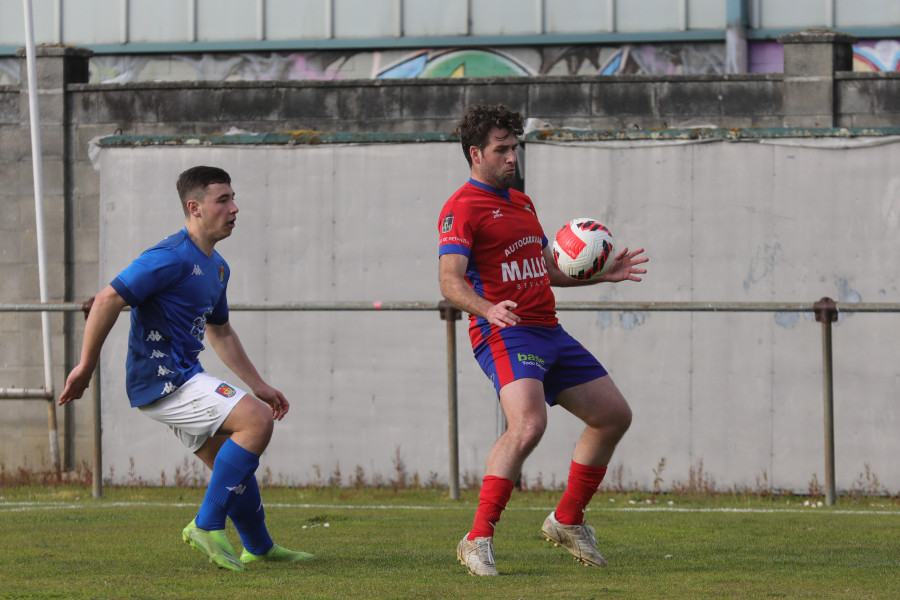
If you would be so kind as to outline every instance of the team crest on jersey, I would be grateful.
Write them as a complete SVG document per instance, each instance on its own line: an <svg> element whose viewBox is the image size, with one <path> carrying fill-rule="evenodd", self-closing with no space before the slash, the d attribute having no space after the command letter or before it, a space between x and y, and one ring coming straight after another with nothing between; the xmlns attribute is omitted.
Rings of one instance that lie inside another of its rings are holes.
<svg viewBox="0 0 900 600"><path fill-rule="evenodd" d="M232 387L225 383L220 383L220 384L215 391L224 397L228 398L232 397L236 394L236 390Z"/></svg>
<svg viewBox="0 0 900 600"><path fill-rule="evenodd" d="M220 264L219 269L219 281L222 282L224 281L225 271L224 266Z"/></svg>
<svg viewBox="0 0 900 600"><path fill-rule="evenodd" d="M444 219L442 223L441 230L442 233L448 233L451 231L454 217L451 211Z"/></svg>

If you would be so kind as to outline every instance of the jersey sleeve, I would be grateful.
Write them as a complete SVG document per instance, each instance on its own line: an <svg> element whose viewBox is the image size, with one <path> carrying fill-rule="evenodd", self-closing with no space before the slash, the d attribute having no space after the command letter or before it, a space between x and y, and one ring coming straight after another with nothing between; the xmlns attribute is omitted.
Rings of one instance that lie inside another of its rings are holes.
<svg viewBox="0 0 900 600"><path fill-rule="evenodd" d="M474 236L474 228L471 216L464 205L450 201L445 206L441 214L438 226L440 235L439 250L439 256L446 254L460 254L470 257Z"/></svg>
<svg viewBox="0 0 900 600"><path fill-rule="evenodd" d="M121 272L117 276L110 284L123 299L132 307L139 305L152 295L162 290L173 281L181 277L184 266L175 253L165 248L152 248L143 253Z"/></svg>

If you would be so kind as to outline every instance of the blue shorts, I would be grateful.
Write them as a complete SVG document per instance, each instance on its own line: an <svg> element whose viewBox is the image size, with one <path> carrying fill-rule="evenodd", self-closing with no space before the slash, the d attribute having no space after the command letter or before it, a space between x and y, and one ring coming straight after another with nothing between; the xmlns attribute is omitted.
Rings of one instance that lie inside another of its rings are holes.
<svg viewBox="0 0 900 600"><path fill-rule="evenodd" d="M501 388L512 381L525 378L533 378L543 381L546 402L553 407L557 395L567 389L607 375L605 368L577 341L559 325L553 328L517 325L497 330L474 349L475 356L482 369L493 383L498 395Z"/></svg>

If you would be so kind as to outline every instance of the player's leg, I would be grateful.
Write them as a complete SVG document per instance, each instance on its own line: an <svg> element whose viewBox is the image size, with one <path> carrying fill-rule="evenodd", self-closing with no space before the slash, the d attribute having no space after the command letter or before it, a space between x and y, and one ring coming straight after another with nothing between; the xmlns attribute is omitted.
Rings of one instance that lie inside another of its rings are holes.
<svg viewBox="0 0 900 600"><path fill-rule="evenodd" d="M255 475L250 475L243 483L245 490L228 511L228 515L232 520L240 536L243 548L240 558L241 562L246 563L257 561L278 562L295 562L314 559L314 555L304 552L289 550L274 543L265 524L265 511Z"/></svg>
<svg viewBox="0 0 900 600"><path fill-rule="evenodd" d="M547 424L546 404L541 380L525 378L508 383L500 389L500 401L507 423L507 429L494 445L487 459L486 472L479 495L479 504L471 531L462 539L457 549L458 559L469 568L470 573L478 575L496 575L492 541L495 526L505 508L525 460L541 439Z"/></svg>
<svg viewBox="0 0 900 600"><path fill-rule="evenodd" d="M626 432L631 422L631 410L621 393L608 375L565 389L557 397L557 403L582 420L586 426L575 447L571 463L567 487L556 509L545 521L542 531L549 540L565 547L583 564L597 566L606 566L606 562L596 549L597 543L593 528L584 524L584 511L605 476L608 464L618 443Z"/></svg>
<svg viewBox="0 0 900 600"><path fill-rule="evenodd" d="M206 440L195 454L213 470L207 490L196 519L196 526L205 530L224 530L228 509L245 490L244 480L255 473L259 463L259 458L271 438L274 419L264 403L249 395L244 395L227 416L215 435ZM227 435L228 439L221 441L219 434Z"/></svg>
<svg viewBox="0 0 900 600"><path fill-rule="evenodd" d="M250 395L244 395L222 424L218 434L208 439L196 453L213 471L208 490L196 520L197 527L205 529L204 524L215 529L224 528L225 516L231 518L240 536L244 549L240 558L243 563L261 560L287 562L311 559L314 555L288 550L277 545L273 542L265 524L265 512L255 474L259 456L265 449L271 438L274 422L268 406ZM243 478L235 484L235 480L243 474Z"/></svg>
<svg viewBox="0 0 900 600"><path fill-rule="evenodd" d="M547 407L542 380L532 378L523 378L511 382L501 388L499 395L507 426L506 431L500 436L489 454L486 464L486 474L502 477L513 480L517 479L525 460L538 444L544 433L547 423Z"/></svg>
<svg viewBox="0 0 900 600"><path fill-rule="evenodd" d="M507 423L507 428L494 445L487 458L485 476L480 495L480 501L469 540L478 537L492 537L495 525L507 503L525 460L537 445L545 430L547 422L547 409L541 380L530 378L515 380L500 389L500 401Z"/></svg>
<svg viewBox="0 0 900 600"><path fill-rule="evenodd" d="M253 477L259 463L259 456L265 449L271 437L275 421L268 407L256 398L205 374L201 374L186 384L178 402L181 406L172 408L177 414L167 416L176 432L195 453L212 471L204 499L195 518L181 533L184 541L201 550L218 566L234 570L243 570L243 565L225 536L225 524L228 513L248 488L248 479Z"/></svg>
<svg viewBox="0 0 900 600"><path fill-rule="evenodd" d="M232 521L240 537L243 549L239 559L243 563L258 561L294 562L313 559L314 555L308 553L289 550L274 543L265 524L265 511L255 473L251 473L240 484L243 489L228 510L227 515ZM225 442L229 439L227 435L217 434L209 439L196 454L211 470L214 466L216 454Z"/></svg>
<svg viewBox="0 0 900 600"><path fill-rule="evenodd" d="M258 456L232 443L224 437L215 435L239 404L248 404L249 400L243 391L204 373L198 373L169 395L149 405L139 407L143 414L170 427L183 443L214 471L199 515L181 532L184 541L201 550L212 562L225 569L240 570L244 568L227 539L224 529L225 506L233 492L223 488L223 479L231 487L237 486L258 464Z"/></svg>
<svg viewBox="0 0 900 600"><path fill-rule="evenodd" d="M626 400L609 375L563 390L557 397L557 403L584 422L586 427L576 445L572 459L581 464L599 466L608 465L616 447L630 426L632 418L632 412Z"/></svg>
<svg viewBox="0 0 900 600"><path fill-rule="evenodd" d="M235 550L225 535L224 526L218 530L210 530L197 527L196 516L184 529L182 533L183 540L206 554L213 563L221 567L233 570L243 570L243 565L238 558ZM212 471L215 457L222 445L228 438L223 435L209 437L195 453Z"/></svg>
<svg viewBox="0 0 900 600"><path fill-rule="evenodd" d="M212 471L205 495L196 517L182 532L183 539L206 554L215 563L225 568L242 571L243 565L225 536L225 526L228 513L246 491L246 480L253 476L259 463L259 455L241 446L225 434L218 434L207 438L195 453ZM245 394L224 421L228 422L241 407L259 401ZM232 420L232 424L243 426L245 422ZM258 440L255 449L264 446Z"/></svg>

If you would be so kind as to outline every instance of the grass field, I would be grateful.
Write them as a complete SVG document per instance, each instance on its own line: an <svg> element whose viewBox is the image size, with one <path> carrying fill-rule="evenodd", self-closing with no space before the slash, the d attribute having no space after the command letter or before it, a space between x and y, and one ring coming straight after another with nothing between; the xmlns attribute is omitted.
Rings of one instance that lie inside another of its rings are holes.
<svg viewBox="0 0 900 600"><path fill-rule="evenodd" d="M181 543L180 530L194 515L204 490L187 488L105 488L103 500L92 499L87 488L27 488L0 489L0 599L23 598L394 598L624 599L777 598L900 598L900 505L896 499L840 498L836 508L805 506L801 498L720 496L688 499L662 495L647 504L648 495L597 495L587 514L611 567L604 569L581 567L564 551L544 541L538 530L559 492L515 493L494 537L499 578L470 577L455 558L455 545L471 524L477 493L465 490L461 501L453 501L441 490L263 488L269 526L278 544L316 554L316 561L294 565L255 564L238 573L216 569L197 551ZM229 524L229 536L239 549L237 534Z"/></svg>

